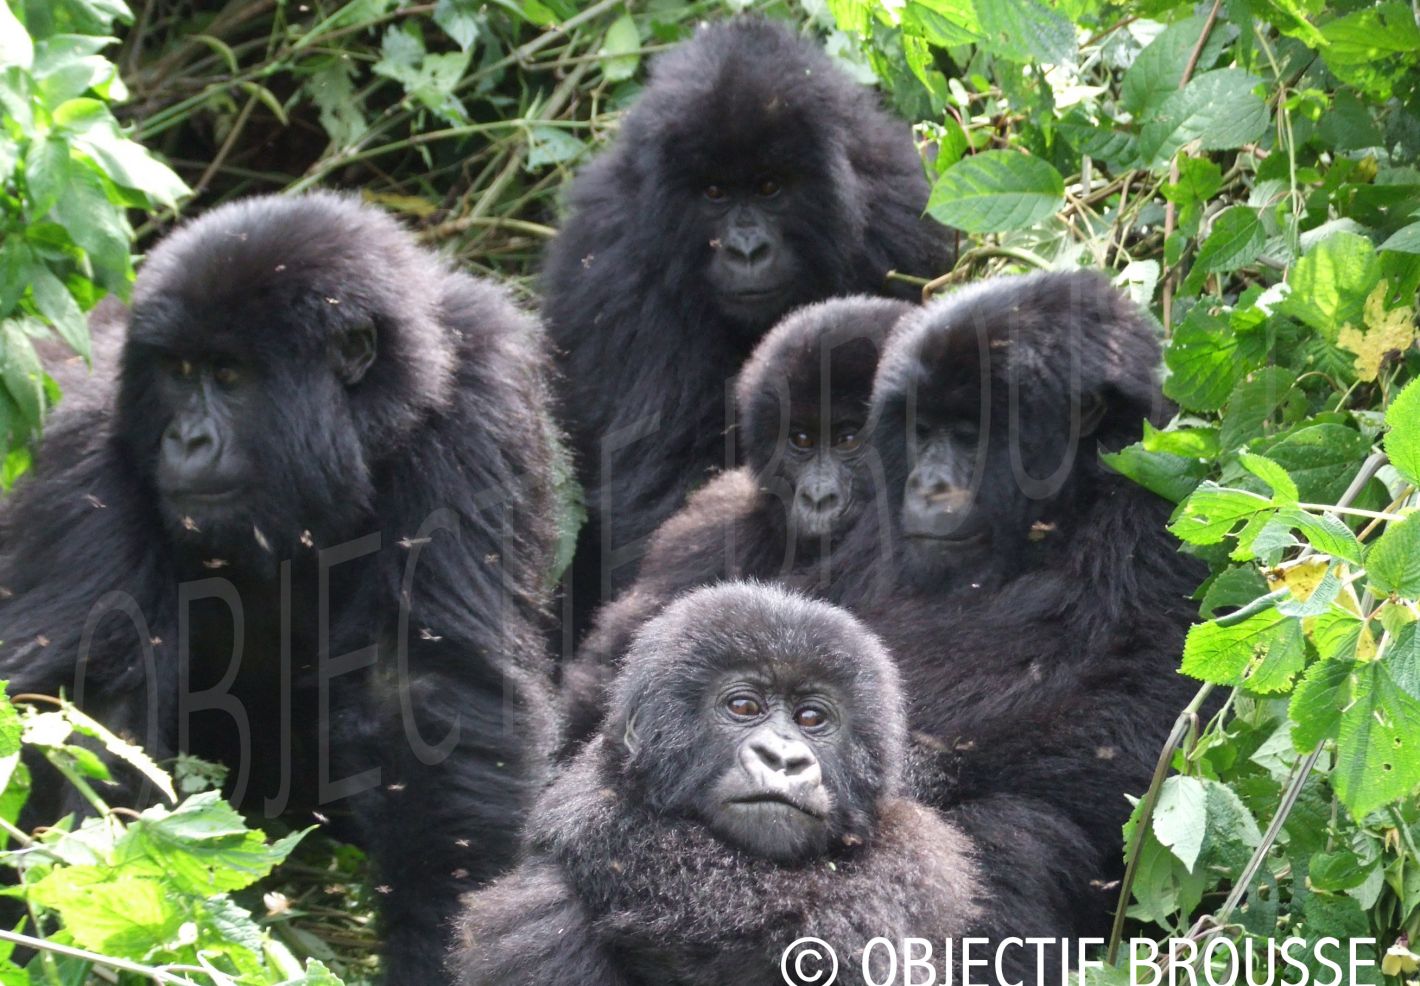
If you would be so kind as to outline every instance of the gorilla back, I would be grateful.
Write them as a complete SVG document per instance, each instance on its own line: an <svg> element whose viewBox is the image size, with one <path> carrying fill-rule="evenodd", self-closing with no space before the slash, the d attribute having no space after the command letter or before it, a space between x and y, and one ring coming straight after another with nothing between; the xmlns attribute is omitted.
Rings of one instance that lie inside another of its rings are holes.
<svg viewBox="0 0 1420 986"><path fill-rule="evenodd" d="M381 213L342 196L261 197L221 208L178 230L153 251L139 278L117 366L105 365L56 412L29 475L0 515L0 671L17 691L70 694L93 715L163 758L183 749L230 765L233 797L269 815L295 809L347 816L390 891L382 897L390 981L438 983L445 921L459 892L494 874L513 854L524 809L538 787L555 730L540 626L554 539L543 343L536 325L495 288L449 270ZM55 783L43 808L60 811Z"/></svg>
<svg viewBox="0 0 1420 986"><path fill-rule="evenodd" d="M655 62L649 86L626 117L614 145L579 176L570 191L570 216L549 254L545 271L546 313L567 382L563 410L573 436L591 515L574 566L573 601L579 627L592 606L630 581L644 540L717 465L725 465L728 385L758 340L789 308L842 293L913 293L885 279L891 269L930 277L948 267L952 253L948 230L921 216L930 190L907 126L884 115L871 91L850 80L814 45L765 20L741 18L703 28L693 39Z"/></svg>

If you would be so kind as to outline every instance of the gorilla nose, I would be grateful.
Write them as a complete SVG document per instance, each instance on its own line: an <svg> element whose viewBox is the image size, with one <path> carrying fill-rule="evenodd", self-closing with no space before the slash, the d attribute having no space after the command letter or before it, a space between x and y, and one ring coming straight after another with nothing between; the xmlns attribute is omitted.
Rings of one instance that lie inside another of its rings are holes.
<svg viewBox="0 0 1420 986"><path fill-rule="evenodd" d="M771 252L770 241L759 230L734 228L722 239L722 247L726 252L728 258L737 264L746 267L753 267L761 265L769 259Z"/></svg>
<svg viewBox="0 0 1420 986"><path fill-rule="evenodd" d="M801 488L798 495L801 507L811 512L821 514L828 514L838 510L842 499L835 488L816 489L812 488Z"/></svg>
<svg viewBox="0 0 1420 986"><path fill-rule="evenodd" d="M772 772L801 782L813 779L818 773L818 762L805 743L766 732L749 743L751 753L761 766Z"/></svg>
<svg viewBox="0 0 1420 986"><path fill-rule="evenodd" d="M195 464L204 459L214 459L216 452L216 443L215 436L209 428L198 426L190 426L180 423L174 423L165 431L163 441L165 455L175 456Z"/></svg>
<svg viewBox="0 0 1420 986"><path fill-rule="evenodd" d="M922 476L915 472L908 479L903 506L903 526L905 534L950 539L964 539L979 533L977 529L980 525L971 523L972 503L973 498L970 489L957 486L939 478Z"/></svg>

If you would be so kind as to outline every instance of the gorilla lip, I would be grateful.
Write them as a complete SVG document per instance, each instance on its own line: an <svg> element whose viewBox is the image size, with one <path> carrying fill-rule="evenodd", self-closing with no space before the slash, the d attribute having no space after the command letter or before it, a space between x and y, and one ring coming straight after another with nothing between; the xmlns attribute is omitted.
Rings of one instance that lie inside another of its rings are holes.
<svg viewBox="0 0 1420 986"><path fill-rule="evenodd" d="M804 814L819 820L824 820L824 814L816 810L795 801L784 795L774 792L763 792L730 799L725 803L735 805L778 805L792 808Z"/></svg>
<svg viewBox="0 0 1420 986"><path fill-rule="evenodd" d="M988 537L988 532L980 532L963 536L944 535L925 533L905 532L904 537L909 540L932 542L954 547L963 547L985 542Z"/></svg>

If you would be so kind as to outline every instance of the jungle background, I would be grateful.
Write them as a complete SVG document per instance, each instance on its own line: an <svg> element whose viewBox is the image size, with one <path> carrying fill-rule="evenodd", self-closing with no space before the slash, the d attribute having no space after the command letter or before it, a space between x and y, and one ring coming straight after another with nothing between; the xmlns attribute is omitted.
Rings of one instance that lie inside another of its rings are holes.
<svg viewBox="0 0 1420 986"><path fill-rule="evenodd" d="M1121 937L1190 938L1206 962L1222 962L1228 943L1288 937L1377 938L1375 982L1420 982L1420 516L1420 386L1415 386L1420 235L1420 23L1406 0L738 0L436 0L227 0L4 0L0 23L0 486L20 478L59 391L37 354L55 340L87 358L86 313L109 292L126 298L141 253L180 218L248 193L349 188L401 215L422 237L470 269L511 283L533 304L537 255L555 230L567 179L614 131L653 57L705 21L748 10L793 21L916 127L934 186L929 212L964 232L960 262L927 291L998 271L1081 265L1105 269L1156 317L1166 344L1166 393L1180 408L1174 423L1110 457L1112 466L1179 504L1171 529L1212 567L1180 668L1200 684L1119 844L1128 862L1115 934L1100 956L1115 960ZM373 900L360 854L319 834L254 828L215 794L221 770L193 761L156 764L60 700L0 704L0 823L26 921L0 933L0 983L362 983L374 976ZM26 833L15 825L28 785L20 747L36 747L91 801L97 817ZM80 736L134 762L172 796L140 815L108 808L104 767ZM1091 982L1128 983L1125 970L1090 971ZM15 943L39 950L26 969L11 961Z"/></svg>

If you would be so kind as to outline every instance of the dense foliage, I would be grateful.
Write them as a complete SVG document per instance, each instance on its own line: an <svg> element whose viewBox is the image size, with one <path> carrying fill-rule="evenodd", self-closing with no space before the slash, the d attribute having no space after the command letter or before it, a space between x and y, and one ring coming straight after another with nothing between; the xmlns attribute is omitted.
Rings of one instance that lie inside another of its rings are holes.
<svg viewBox="0 0 1420 986"><path fill-rule="evenodd" d="M1160 320L1175 421L1109 458L1112 466L1179 504L1171 530L1213 568L1180 666L1201 685L1122 841L1129 858L1121 936L1375 937L1386 974L1413 979L1420 967L1420 840L1420 521L1411 516L1420 482L1420 395L1416 311L1420 262L1420 30L1412 7L1396 0L1215 0L807 1L748 5L798 20L918 126L936 182L930 211L969 234L960 262L928 291L1003 269L1082 265L1104 267ZM135 24L119 0L8 1L0 10L0 205L5 226L0 253L0 414L10 479L25 464L24 440L56 397L30 342L47 327L84 353L81 313L132 278L126 206L150 211L138 243L162 230L184 184L128 138L160 152L193 190L192 209L247 192L325 184L353 187L406 216L465 263L525 285L540 246L556 224L556 192L638 90L646 55L676 41L698 19L746 6L710 0L625 3L321 0L304 5L234 0L209 13L150 3ZM59 946L102 952L130 964L179 964L194 982L328 981L274 944L232 898L292 848L248 830L206 792L129 820L108 811L74 832L14 833L35 929ZM96 800L102 778L67 732L91 730L69 710L30 713L24 729ZM0 749L13 771L19 724L0 721ZM100 914L74 903L114 892L126 906ZM45 974L58 983L74 953L46 952ZM19 774L13 772L0 816L12 827ZM115 19L127 25L116 50L102 39Z"/></svg>

